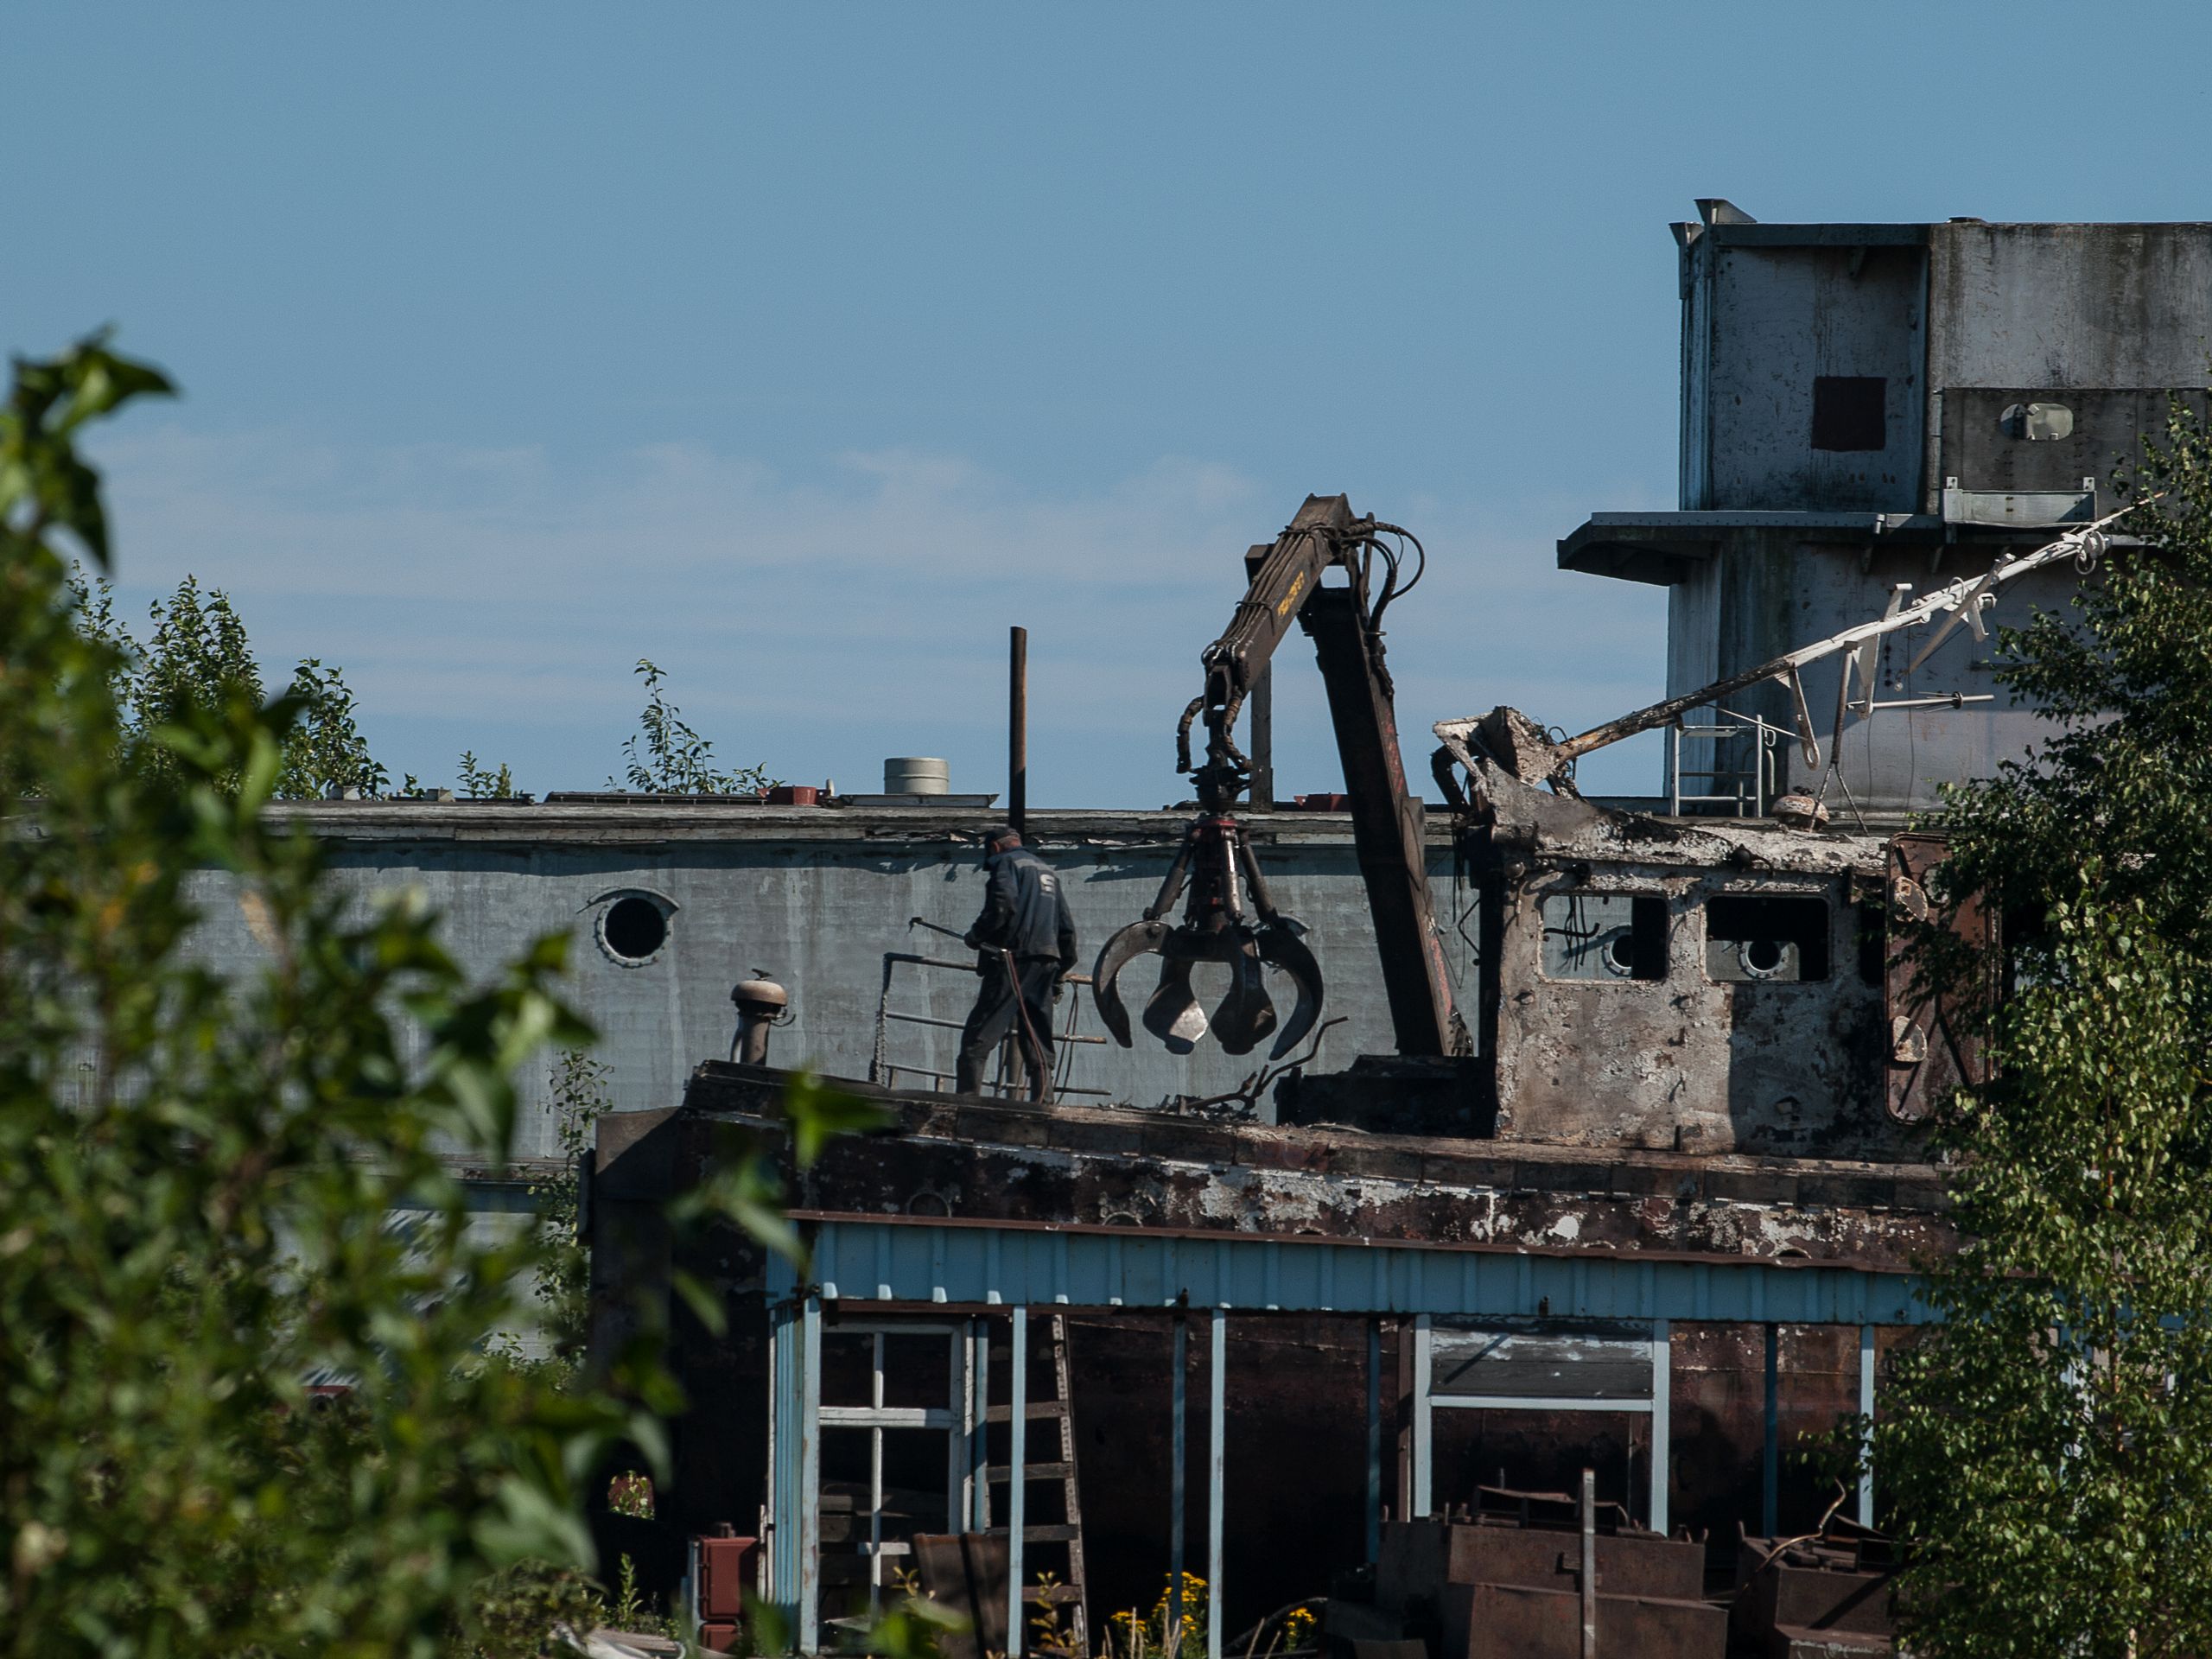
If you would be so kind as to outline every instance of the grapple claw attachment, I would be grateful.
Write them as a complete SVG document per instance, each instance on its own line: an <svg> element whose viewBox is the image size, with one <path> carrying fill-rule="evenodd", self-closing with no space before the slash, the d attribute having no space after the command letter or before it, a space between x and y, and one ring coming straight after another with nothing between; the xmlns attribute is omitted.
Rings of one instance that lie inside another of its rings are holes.
<svg viewBox="0 0 2212 1659"><path fill-rule="evenodd" d="M1306 1037L1317 1021L1323 998L1322 977L1299 923L1274 911L1258 863L1234 819L1218 814L1193 822L1148 917L1113 934L1100 952L1093 976L1093 999L1109 1034L1124 1047L1131 1045L1128 1015L1117 982L1120 973L1138 956L1156 951L1163 959L1159 981L1143 1009L1142 1025L1173 1053L1189 1054L1210 1030L1229 1054L1246 1055L1273 1035L1272 1058L1279 1058ZM1218 963L1229 970L1229 987L1209 1018L1192 985L1192 969L1200 963ZM1297 1003L1287 1026L1281 1022L1268 990L1266 969L1287 974L1297 988ZM1160 919L1180 896L1187 873L1191 891L1179 925ZM1252 920L1246 909L1247 894L1258 918Z"/></svg>
<svg viewBox="0 0 2212 1659"><path fill-rule="evenodd" d="M1262 925L1255 932L1259 958L1286 974L1297 988L1297 1000L1289 1020L1278 1032L1268 1058L1279 1060L1301 1042L1317 1020L1324 999L1324 985L1318 963L1300 936L1303 930L1286 918Z"/></svg>
<svg viewBox="0 0 2212 1659"><path fill-rule="evenodd" d="M1160 950L1171 930L1166 921L1147 919L1134 923L1111 936L1102 949L1093 970L1093 1003L1109 1033L1123 1047L1132 1046L1128 1014L1119 994L1118 974L1135 957Z"/></svg>
<svg viewBox="0 0 2212 1659"><path fill-rule="evenodd" d="M1147 1004L1142 1020L1147 1029L1171 1051L1179 1054L1191 1053L1208 1030L1208 1019L1198 1003L1190 982L1191 959L1172 951L1165 957L1157 988Z"/></svg>
<svg viewBox="0 0 2212 1659"><path fill-rule="evenodd" d="M1224 1051L1236 1056L1248 1053L1274 1028L1277 1018L1265 986L1256 944L1249 929L1239 927L1217 936L1230 970L1230 988L1215 1012L1212 1029Z"/></svg>

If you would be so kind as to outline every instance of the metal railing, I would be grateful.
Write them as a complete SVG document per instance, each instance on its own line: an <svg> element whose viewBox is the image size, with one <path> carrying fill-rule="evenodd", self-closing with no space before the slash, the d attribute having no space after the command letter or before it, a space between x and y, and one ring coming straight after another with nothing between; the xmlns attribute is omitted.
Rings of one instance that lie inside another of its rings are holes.
<svg viewBox="0 0 2212 1659"><path fill-rule="evenodd" d="M890 1007L895 974L901 966L956 972L976 977L982 970L973 963L901 951L886 951L868 1081L880 1086L897 1087L899 1077L919 1078L949 1089L957 1081L952 1074L890 1058L890 1028L894 1023L961 1032L965 1022ZM1061 1026L1054 1033L1054 1073L1046 1098L1077 1096L1112 1098L1111 1090L1074 1086L1070 1081L1076 1049L1082 1046L1105 1046L1108 1038L1079 1032L1082 992L1092 983L1089 975L1071 974L1062 982L1071 988L1060 1001ZM1018 1039L1018 1027L999 1044L995 1074L982 1085L984 1093L1007 1098L1027 1097L1026 1063Z"/></svg>
<svg viewBox="0 0 2212 1659"><path fill-rule="evenodd" d="M1670 816L1681 816L1685 805L1727 807L1737 817L1764 817L1773 798L1780 792L1778 756L1780 744L1791 735L1789 729L1753 717L1716 708L1721 723L1691 727L1678 717L1669 727L1669 801ZM1720 763L1719 746L1730 741L1751 741L1753 751L1750 767L1724 767ZM1713 761L1705 767L1683 767L1683 745L1686 741L1707 741L1714 745ZM1701 781L1715 792L1684 793L1682 786L1685 777Z"/></svg>

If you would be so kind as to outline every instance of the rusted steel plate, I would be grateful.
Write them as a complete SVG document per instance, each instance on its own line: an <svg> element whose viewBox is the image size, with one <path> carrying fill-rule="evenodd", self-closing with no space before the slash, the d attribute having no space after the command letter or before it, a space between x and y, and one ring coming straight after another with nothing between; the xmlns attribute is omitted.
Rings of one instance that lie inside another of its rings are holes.
<svg viewBox="0 0 2212 1659"><path fill-rule="evenodd" d="M1978 1086L1986 1077L1984 1044L1973 1027L1980 1012L1952 997L1927 996L1917 984L1918 962L1909 944L1911 928L1931 915L1929 878L1944 856L1945 841L1932 836L1899 835L1888 846L1887 874L1891 933L1886 967L1885 1014L1889 1042L1885 1107L1891 1119L1906 1123L1920 1122L1954 1088ZM1962 903L1950 922L1951 930L1991 963L1993 974L1999 940L1994 919L1978 901Z"/></svg>
<svg viewBox="0 0 2212 1659"><path fill-rule="evenodd" d="M1496 1584L1452 1586L1446 1595L1463 1610L1447 1621L1465 1630L1464 1647L1446 1642L1438 1659L1583 1659L1580 1599L1575 1590L1555 1591ZM1725 1611L1704 1601L1602 1595L1597 1597L1597 1651L1648 1659L1725 1659L1729 1624Z"/></svg>

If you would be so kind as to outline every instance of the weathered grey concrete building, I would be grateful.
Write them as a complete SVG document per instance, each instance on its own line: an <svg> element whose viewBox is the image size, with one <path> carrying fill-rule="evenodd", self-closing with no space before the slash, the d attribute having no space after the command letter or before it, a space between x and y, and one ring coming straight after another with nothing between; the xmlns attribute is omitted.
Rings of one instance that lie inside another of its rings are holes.
<svg viewBox="0 0 2212 1659"><path fill-rule="evenodd" d="M1675 512L1597 512L1560 543L1562 567L1669 588L1668 694L1684 692L1880 613L1901 583L1920 588L1986 569L1996 555L2117 508L2116 476L2179 397L2201 414L2212 346L2212 224L1766 224L1716 200L1677 226L1682 310L1680 494ZM1922 704L1853 726L1842 746L1841 779L1866 810L1880 817L1932 804L1943 781L1988 773L2032 741L2036 716L1992 696L1987 652L1976 634L1961 633L1916 667L1907 641L1886 646L1878 677L1885 700ZM1683 741L1681 793L1731 795L1751 782L1757 739L1699 733ZM2026 578L2007 604L2061 606L2075 576L2061 569ZM1732 702L1733 712L1789 727L1788 693L1771 683ZM1809 706L1825 727L1840 671L1833 662L1806 677ZM1779 745L1772 760L1781 785L1809 781Z"/></svg>
<svg viewBox="0 0 2212 1659"><path fill-rule="evenodd" d="M950 1075L957 1028L974 997L973 953L908 922L914 917L961 931L982 902L980 834L990 817L976 808L772 806L720 799L565 802L353 800L312 803L279 809L327 844L335 881L367 905L410 889L446 918L448 943L464 965L487 974L544 932L572 931L570 995L597 1028L615 1110L653 1109L680 1098L696 1065L731 1052L734 983L764 970L793 990L791 1020L772 1037L777 1061L850 1078L925 1083ZM1333 993L1322 1063L1339 1065L1390 1046L1368 915L1344 813L1279 812L1253 817L1253 833L1287 910L1307 922ZM1032 839L1064 873L1086 951L1151 900L1184 822L1166 812L1035 811L1028 815ZM1232 1090L1258 1065L1205 1045L1187 1057L1084 1041L1068 1047L1063 1093L1144 1105ZM200 949L219 967L245 968L263 954L222 874L206 872L193 889L205 912ZM527 1079L537 1108L522 1136L526 1156L548 1157L556 1150L548 1078ZM1440 824L1433 836L1432 880L1448 900L1454 889L1451 838ZM1454 932L1451 954L1472 984L1472 932ZM1096 1038L1100 1027L1078 1001L1067 1006L1079 1037ZM946 961L950 969L886 960L887 953Z"/></svg>

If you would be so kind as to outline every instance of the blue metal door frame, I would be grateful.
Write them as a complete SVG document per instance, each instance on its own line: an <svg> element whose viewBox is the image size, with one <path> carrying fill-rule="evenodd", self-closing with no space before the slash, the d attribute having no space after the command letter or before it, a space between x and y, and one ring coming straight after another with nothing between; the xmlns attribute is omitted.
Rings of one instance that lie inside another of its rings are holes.
<svg viewBox="0 0 2212 1659"><path fill-rule="evenodd" d="M804 1653L820 1650L818 1464L822 1304L943 1317L947 1309L1006 1309L1020 1342L1030 1307L1205 1310L1211 1316L1208 1565L1218 1578L1222 1552L1225 1316L1234 1311L1396 1316L1426 1325L1432 1317L1635 1320L1649 1324L1655 1345L1653 1522L1664 1529L1668 1414L1661 1344L1671 1321L1850 1325L1860 1328L1860 1406L1872 1411L1874 1326L1933 1322L1910 1275L1753 1261L1695 1261L1243 1236L1196 1236L1122 1230L975 1225L918 1217L818 1218L804 1223L814 1255L805 1284L781 1258L772 1258L769 1595L789 1616ZM1427 1512L1428 1444L1417 1421L1416 1512ZM1010 1587L1009 1649L1019 1659L1021 1623L1018 1569ZM1009 1491L1020 1491L1022 1452L1017 1433ZM1370 1405L1368 1442L1379 1453L1378 1402ZM1872 1476L1860 1485L1861 1516L1872 1520ZM1379 1470L1370 1471L1370 1494L1381 1492Z"/></svg>

